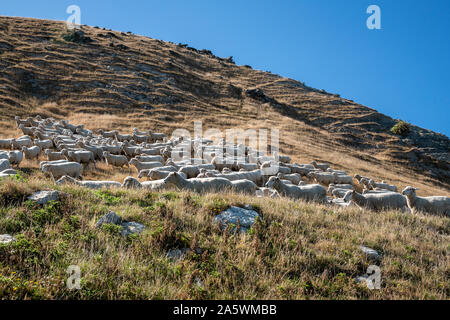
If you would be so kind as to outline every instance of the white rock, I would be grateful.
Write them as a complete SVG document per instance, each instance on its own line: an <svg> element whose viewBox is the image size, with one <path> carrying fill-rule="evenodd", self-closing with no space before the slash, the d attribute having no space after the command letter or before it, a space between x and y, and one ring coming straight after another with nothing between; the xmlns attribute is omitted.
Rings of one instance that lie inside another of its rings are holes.
<svg viewBox="0 0 450 320"><path fill-rule="evenodd" d="M44 191L36 192L27 199L35 202L38 204L44 205L51 201L59 201L59 192L54 190L50 191Z"/></svg>
<svg viewBox="0 0 450 320"><path fill-rule="evenodd" d="M0 244L8 244L15 241L15 238L13 236L6 234L2 235L0 235Z"/></svg>
<svg viewBox="0 0 450 320"><path fill-rule="evenodd" d="M256 218L260 218L259 214L256 211L237 207L232 206L228 209L215 217L215 221L223 225L230 224L237 225L239 219L241 231L248 231L256 221Z"/></svg>
<svg viewBox="0 0 450 320"><path fill-rule="evenodd" d="M138 234L144 231L145 227L145 226L139 223L135 222L125 222L121 224L122 228L121 234L124 238L125 237L132 234Z"/></svg>
<svg viewBox="0 0 450 320"><path fill-rule="evenodd" d="M360 248L366 255L370 260L379 260L381 259L381 255L375 250L364 246L360 246Z"/></svg>
<svg viewBox="0 0 450 320"><path fill-rule="evenodd" d="M120 225L122 222L122 218L119 216L114 212L109 212L109 213L103 216L96 224L97 228L99 228L104 224L111 224Z"/></svg>

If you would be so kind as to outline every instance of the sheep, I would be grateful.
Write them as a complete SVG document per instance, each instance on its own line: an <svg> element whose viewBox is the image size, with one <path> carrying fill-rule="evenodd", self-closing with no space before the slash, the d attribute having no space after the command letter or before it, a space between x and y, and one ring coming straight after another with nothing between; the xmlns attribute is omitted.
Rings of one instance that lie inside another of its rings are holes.
<svg viewBox="0 0 450 320"><path fill-rule="evenodd" d="M271 176L267 182L266 182L265 186L269 188L273 188L273 184L276 178L278 177L282 183L290 185L294 185L291 180L286 180L282 179L277 176Z"/></svg>
<svg viewBox="0 0 450 320"><path fill-rule="evenodd" d="M11 168L10 163L8 159L1 159L0 162L0 172Z"/></svg>
<svg viewBox="0 0 450 320"><path fill-rule="evenodd" d="M295 164L289 165L291 164L285 164L291 169L291 173L297 173L303 176L306 176L315 169L314 168L313 166L302 166Z"/></svg>
<svg viewBox="0 0 450 320"><path fill-rule="evenodd" d="M148 149L146 148L142 148L139 150L139 154L142 154L152 156L161 155L162 148L152 148Z"/></svg>
<svg viewBox="0 0 450 320"><path fill-rule="evenodd" d="M371 180L371 178L359 175L360 174L355 174L354 177L358 182L361 182L361 179L364 179Z"/></svg>
<svg viewBox="0 0 450 320"><path fill-rule="evenodd" d="M12 147L12 140L14 139L0 139L0 149L11 149Z"/></svg>
<svg viewBox="0 0 450 320"><path fill-rule="evenodd" d="M167 138L165 134L161 133L154 133L149 131L149 135L150 134L153 141L157 141L159 140L163 141Z"/></svg>
<svg viewBox="0 0 450 320"><path fill-rule="evenodd" d="M134 134L143 136L145 135L149 135L149 131L145 132L141 131L138 130L140 129L134 128L133 127L133 132Z"/></svg>
<svg viewBox="0 0 450 320"><path fill-rule="evenodd" d="M63 152L65 155L67 160L70 161L77 162L81 164L85 164L88 165L92 162L96 168L96 164L95 160L94 155L91 151L84 150L82 151L69 151Z"/></svg>
<svg viewBox="0 0 450 320"><path fill-rule="evenodd" d="M328 172L332 173L334 172L338 174L339 175L347 175L347 173L345 171L341 170L335 170L331 168L329 168L325 171Z"/></svg>
<svg viewBox="0 0 450 320"><path fill-rule="evenodd" d="M326 191L324 187L318 184L313 184L302 186L289 185L282 183L279 178L275 178L273 182L273 188L278 191L280 195L295 199L300 199L308 201L315 201L321 203L327 203Z"/></svg>
<svg viewBox="0 0 450 320"><path fill-rule="evenodd" d="M117 134L119 134L120 133L116 130L110 131L105 131L102 129L98 129L97 132L102 136L106 138L115 138Z"/></svg>
<svg viewBox="0 0 450 320"><path fill-rule="evenodd" d="M5 160L3 159L9 160L9 157L7 152L5 151L0 151L0 160Z"/></svg>
<svg viewBox="0 0 450 320"><path fill-rule="evenodd" d="M118 167L120 168L125 166L129 168L128 158L126 156L122 155L113 155L106 151L104 153L103 151L103 156L106 160L107 165L114 167Z"/></svg>
<svg viewBox="0 0 450 320"><path fill-rule="evenodd" d="M251 163L243 163L239 162L237 165L239 170L244 169L246 171L251 171L259 169L259 166L257 164Z"/></svg>
<svg viewBox="0 0 450 320"><path fill-rule="evenodd" d="M54 145L52 141L50 140L43 140L35 139L34 142L35 145L40 147L42 151L44 149L49 149L54 147Z"/></svg>
<svg viewBox="0 0 450 320"><path fill-rule="evenodd" d="M127 134L123 135L119 133L116 133L115 137L116 139L117 140L121 142L128 141L129 141L133 140L133 136L131 134Z"/></svg>
<svg viewBox="0 0 450 320"><path fill-rule="evenodd" d="M411 212L408 207L406 198L402 195L398 193L390 192L375 194L368 194L362 195L355 191L352 191L351 198L352 201L361 208L365 208L376 211L387 210L400 210L406 212Z"/></svg>
<svg viewBox="0 0 450 320"><path fill-rule="evenodd" d="M182 167L177 171L184 173L185 173L188 179L197 177L200 173L200 169L213 170L215 169L215 165L211 164L203 164L199 165L190 165Z"/></svg>
<svg viewBox="0 0 450 320"><path fill-rule="evenodd" d="M63 176L58 180L54 183L58 185L62 185L68 183L69 183L84 187L91 189L98 189L116 187L122 187L122 184L118 182L112 181L78 181L75 179L69 176Z"/></svg>
<svg viewBox="0 0 450 320"><path fill-rule="evenodd" d="M241 172L233 172L226 174L217 174L216 177L219 178L225 178L231 181L247 179L253 182L258 186L263 186L264 184L264 176L261 170L253 170L255 171Z"/></svg>
<svg viewBox="0 0 450 320"><path fill-rule="evenodd" d="M352 190L338 188L334 188L331 193L334 196L338 198L342 198L343 197L350 191Z"/></svg>
<svg viewBox="0 0 450 320"><path fill-rule="evenodd" d="M22 134L27 135L34 136L34 133L36 128L32 127L25 127L25 125L21 124L17 127L24 133Z"/></svg>
<svg viewBox="0 0 450 320"><path fill-rule="evenodd" d="M281 179L288 180L292 182L292 184L297 185L302 181L302 178L300 174L296 173L288 174L278 173L277 177Z"/></svg>
<svg viewBox="0 0 450 320"><path fill-rule="evenodd" d="M97 147L103 151L107 151L111 153L112 154L116 155L120 155L121 154L123 150L122 145L114 145L102 144L101 147Z"/></svg>
<svg viewBox="0 0 450 320"><path fill-rule="evenodd" d="M166 187L166 184L164 180L147 181L142 183L134 177L128 177L124 179L124 182L122 186L129 189L144 188L154 190L160 190Z"/></svg>
<svg viewBox="0 0 450 320"><path fill-rule="evenodd" d="M330 183L335 183L337 174L333 173L325 172L310 172L307 176L310 178L314 178L315 181L322 184L327 185L332 184Z"/></svg>
<svg viewBox="0 0 450 320"><path fill-rule="evenodd" d="M323 171L326 171L330 166L329 164L325 163L317 163L316 161L312 161L311 164L312 166L313 164L314 168L319 169Z"/></svg>
<svg viewBox="0 0 450 320"><path fill-rule="evenodd" d="M158 180L165 179L172 171L156 171L152 169L148 174L149 179L155 181L153 180ZM187 178L186 174L182 172L178 172L184 179L188 179Z"/></svg>
<svg viewBox="0 0 450 320"><path fill-rule="evenodd" d="M138 173L139 173L139 171L146 169L151 169L161 167L163 167L163 164L160 162L155 161L151 162L142 162L138 160L135 158L134 158L129 161L129 165L131 165L135 167Z"/></svg>
<svg viewBox="0 0 450 320"><path fill-rule="evenodd" d="M9 160L11 165L16 165L18 168L22 161L24 156L22 152L20 151L11 151L9 152L8 153L8 160Z"/></svg>
<svg viewBox="0 0 450 320"><path fill-rule="evenodd" d="M402 194L406 196L407 200L407 204L413 213L422 212L430 214L436 214L438 215L442 214L450 217L450 197L442 196L420 197L416 195L416 190L419 189L409 186L402 191Z"/></svg>
<svg viewBox="0 0 450 320"><path fill-rule="evenodd" d="M40 162L40 170L42 171L43 166L46 164L54 164L65 163L69 162L65 159L61 160L49 161L44 161Z"/></svg>
<svg viewBox="0 0 450 320"><path fill-rule="evenodd" d="M258 187L255 183L251 181L246 179L241 179L243 180L239 180L231 181L232 186L231 187L232 190L237 193L255 194L255 193L258 188Z"/></svg>
<svg viewBox="0 0 450 320"><path fill-rule="evenodd" d="M331 188L335 188L344 189L353 190L353 188L354 188L352 184L334 184L334 183L329 185L329 188L328 192L330 193L333 191L331 190L330 189Z"/></svg>
<svg viewBox="0 0 450 320"><path fill-rule="evenodd" d="M28 136L23 136L23 137L16 139L12 139L11 141L12 149L19 150L21 150L24 146L29 148L33 146L33 142L32 142L30 137Z"/></svg>
<svg viewBox="0 0 450 320"><path fill-rule="evenodd" d="M145 143L149 141L149 139L151 138L146 135L139 135L134 132L133 131L132 137L135 142L140 143L144 142Z"/></svg>
<svg viewBox="0 0 450 320"><path fill-rule="evenodd" d="M47 150L44 150L44 154L47 156L47 160L49 161L62 160L66 159L64 153L60 151L61 152L54 152L49 149L45 149Z"/></svg>
<svg viewBox="0 0 450 320"><path fill-rule="evenodd" d="M138 160L142 162L159 162L164 163L164 160L162 156L160 155L154 155L152 156L148 155L142 156L144 155L139 155L135 157Z"/></svg>
<svg viewBox="0 0 450 320"><path fill-rule="evenodd" d="M280 196L276 190L270 188L262 187L260 189L259 187L257 191L256 189L256 196L259 197L268 197L275 198Z"/></svg>
<svg viewBox="0 0 450 320"><path fill-rule="evenodd" d="M335 179L334 183L339 184L351 184L353 180L351 176L341 174L334 172L335 174Z"/></svg>
<svg viewBox="0 0 450 320"><path fill-rule="evenodd" d="M176 188L184 190L188 190L200 193L213 192L220 192L232 188L232 184L230 180L223 178L212 178L196 179L198 178L190 179L185 179L177 172L171 172L168 177L163 180L168 186L172 186Z"/></svg>
<svg viewBox="0 0 450 320"><path fill-rule="evenodd" d="M351 200L351 195L352 191L350 190L348 190L345 195L341 198L334 199L331 201L331 205L332 204L343 208L354 207L357 205L352 201Z"/></svg>
<svg viewBox="0 0 450 320"><path fill-rule="evenodd" d="M395 185L391 185L387 183L383 182L382 183L378 183L373 180L369 180L369 185L373 188L379 188L387 190L394 192L397 192L398 190L396 186Z"/></svg>
<svg viewBox="0 0 450 320"><path fill-rule="evenodd" d="M22 149L22 151L25 157L25 159L31 160L35 159L38 160L41 149L39 146L36 146L28 148L24 146Z"/></svg>
<svg viewBox="0 0 450 320"><path fill-rule="evenodd" d="M53 164L49 163L45 164L42 166L42 170L44 173L48 173L52 176L55 181L59 179L64 176L69 176L77 179L81 178L81 172L82 168L81 164L80 164L76 162L65 162L63 163L59 163Z"/></svg>
<svg viewBox="0 0 450 320"><path fill-rule="evenodd" d="M84 142L80 141L77 144L76 142L76 146L91 152L94 154L95 159L102 160L103 158L103 152L104 152L103 148L95 146L87 145ZM109 152L111 152L108 150L104 150ZM119 153L120 155L120 152Z"/></svg>
<svg viewBox="0 0 450 320"><path fill-rule="evenodd" d="M130 146L129 144L124 144L122 147L123 150L125 154L126 155L130 157L134 157L140 154L142 148L134 146Z"/></svg>

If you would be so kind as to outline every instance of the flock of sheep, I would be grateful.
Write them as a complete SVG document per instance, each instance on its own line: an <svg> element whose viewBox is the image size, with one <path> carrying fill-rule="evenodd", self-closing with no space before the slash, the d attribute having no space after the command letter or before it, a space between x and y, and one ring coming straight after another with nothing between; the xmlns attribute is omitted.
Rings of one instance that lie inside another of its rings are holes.
<svg viewBox="0 0 450 320"><path fill-rule="evenodd" d="M246 146L229 144L224 141L214 144L212 140L198 138L194 139L178 137L168 140L164 134L134 129L132 134L121 134L117 131L108 131L99 130L95 133L81 125L75 126L65 120L45 119L37 117L24 119L15 118L19 129L23 132L24 137L0 140L0 178L17 173L11 166L19 167L23 158L37 161L42 152L48 159L40 163L40 170L53 177L57 184L70 183L94 189L111 187L144 188L156 190L174 187L180 189L202 193L207 192L221 192L227 190L264 197L275 197L282 196L344 207L355 206L379 211L387 209L434 214L450 215L450 197L420 197L416 195L416 188L406 187L402 193L398 193L397 187L384 181L377 182L370 178L357 175L351 177L346 172L332 169L327 163L292 164L289 157L276 154L270 156ZM96 169L97 161L105 161L109 166L119 168L132 166L136 168L138 178L128 177L121 183L114 181L83 181L81 175L85 170ZM176 161L186 155L186 149L190 155L188 159ZM359 194L355 189L356 184L364 190Z"/></svg>

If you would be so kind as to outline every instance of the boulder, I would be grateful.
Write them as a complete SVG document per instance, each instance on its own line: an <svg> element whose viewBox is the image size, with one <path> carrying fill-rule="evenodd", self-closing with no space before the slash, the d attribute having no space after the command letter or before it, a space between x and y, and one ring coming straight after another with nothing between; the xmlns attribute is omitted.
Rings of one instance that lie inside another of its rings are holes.
<svg viewBox="0 0 450 320"><path fill-rule="evenodd" d="M233 206L226 210L221 213L215 217L215 221L221 225L223 229L227 224L231 224L236 226L239 220L241 232L245 232L252 227L258 217L260 219L260 215L256 211Z"/></svg>
<svg viewBox="0 0 450 320"><path fill-rule="evenodd" d="M0 235L0 244L8 244L15 241L15 238L13 236L6 234L2 235Z"/></svg>
<svg viewBox="0 0 450 320"><path fill-rule="evenodd" d="M364 246L360 246L361 251L366 255L369 260L378 261L381 259L381 255L375 250Z"/></svg>
<svg viewBox="0 0 450 320"><path fill-rule="evenodd" d="M121 234L124 238L125 237L132 234L138 234L144 231L145 227L145 226L139 223L135 222L124 222L121 224L122 228Z"/></svg>
<svg viewBox="0 0 450 320"><path fill-rule="evenodd" d="M96 227L99 228L104 224L110 224L121 225L123 220L121 220L123 219L114 212L109 212L109 213L105 215L97 222Z"/></svg>
<svg viewBox="0 0 450 320"><path fill-rule="evenodd" d="M55 190L50 190L52 191L43 191L37 192L27 198L30 200L36 202L37 204L44 205L51 201L59 201L59 192Z"/></svg>

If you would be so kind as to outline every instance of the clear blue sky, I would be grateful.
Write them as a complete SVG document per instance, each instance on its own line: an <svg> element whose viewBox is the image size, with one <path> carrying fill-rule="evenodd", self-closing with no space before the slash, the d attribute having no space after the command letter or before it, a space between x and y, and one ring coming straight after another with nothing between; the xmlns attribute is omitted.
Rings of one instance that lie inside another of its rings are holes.
<svg viewBox="0 0 450 320"><path fill-rule="evenodd" d="M224 57L233 56L238 65L250 64L255 69L265 70L298 80L318 89L324 89L373 108L383 113L450 136L450 0L411 1L403 0L287 0L283 1L245 0L216 1L212 0L129 0L125 1L87 0L32 0L28 1L12 0L1 2L0 15L30 17L57 20L67 20L66 8L72 4L80 5L82 12L82 24L104 27L122 31L127 31L168 41L186 43L199 49L211 49L216 55ZM382 30L369 30L366 26L367 15L366 10L370 4L377 4L381 9Z"/></svg>

